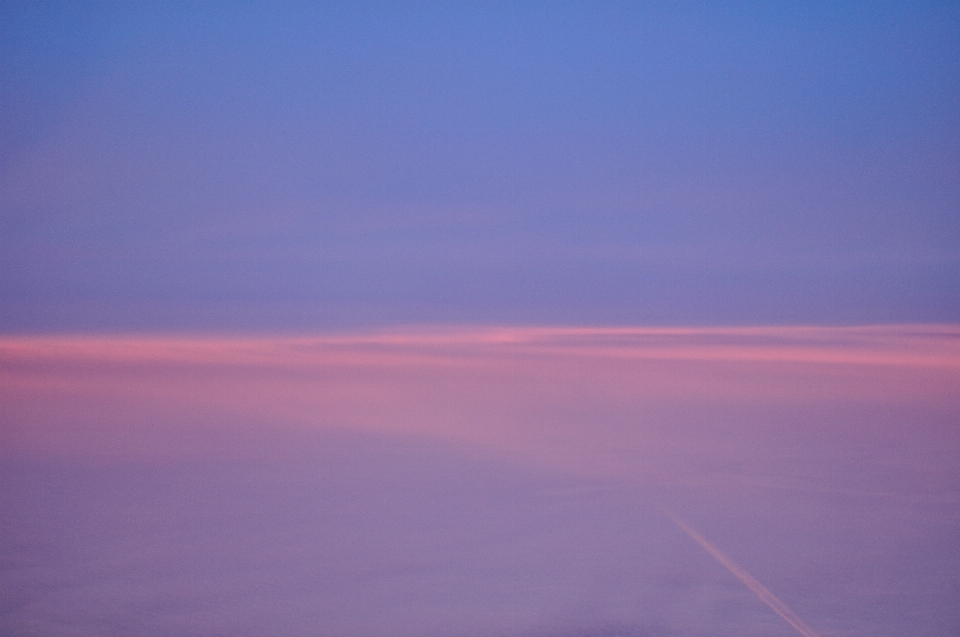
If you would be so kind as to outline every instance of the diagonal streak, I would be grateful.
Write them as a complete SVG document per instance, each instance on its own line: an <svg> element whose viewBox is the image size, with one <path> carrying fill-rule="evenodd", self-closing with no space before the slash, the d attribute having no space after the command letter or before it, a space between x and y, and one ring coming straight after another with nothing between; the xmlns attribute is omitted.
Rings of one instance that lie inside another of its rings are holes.
<svg viewBox="0 0 960 637"><path fill-rule="evenodd" d="M667 509L663 509L664 513L669 517L687 534L716 559L766 604L805 637L821 637L798 617L789 607L727 555L721 551L675 514Z"/></svg>

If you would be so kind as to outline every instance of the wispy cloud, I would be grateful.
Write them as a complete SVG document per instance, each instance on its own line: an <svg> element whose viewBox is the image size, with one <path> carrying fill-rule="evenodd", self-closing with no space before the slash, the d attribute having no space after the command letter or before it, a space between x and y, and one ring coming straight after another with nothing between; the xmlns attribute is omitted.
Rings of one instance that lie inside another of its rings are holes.
<svg viewBox="0 0 960 637"><path fill-rule="evenodd" d="M110 430L126 434L99 437L136 444L138 436L130 433L153 419L189 429L192 423L249 422L251 427L344 428L435 436L499 448L533 450L541 459L557 453L587 458L590 450L646 448L683 431L702 441L729 427L716 422L716 416L745 409L836 404L910 405L949 410L960 393L960 326L910 326L871 327L616 328L612 327L412 327L392 330L295 336L125 335L8 336L0 339L0 376L3 380L5 447L43 436L65 441L67 422L79 432ZM675 416L704 405L705 427L691 425L696 419Z"/></svg>
<svg viewBox="0 0 960 637"><path fill-rule="evenodd" d="M960 367L960 325L897 325L853 327L721 327L717 328L567 327L457 327L431 326L363 332L280 337L246 336L115 335L99 336L10 336L0 339L0 355L6 366L21 361L81 360L111 363L164 363L294 367L351 362L361 365L397 362L411 363L475 358L535 355L680 360L777 362Z"/></svg>

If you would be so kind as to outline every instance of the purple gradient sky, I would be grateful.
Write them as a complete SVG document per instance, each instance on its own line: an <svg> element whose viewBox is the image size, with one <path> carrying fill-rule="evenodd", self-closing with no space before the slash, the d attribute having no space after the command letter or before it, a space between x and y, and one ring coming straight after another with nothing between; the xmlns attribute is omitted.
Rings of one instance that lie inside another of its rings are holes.
<svg viewBox="0 0 960 637"><path fill-rule="evenodd" d="M359 325L462 322L651 324L944 322L960 320L960 14L955 3L642 4L604 3L369 4L352 2L278 8L258 3L197 8L4 4L0 12L0 141L0 328L6 331L184 329L298 330Z"/></svg>
<svg viewBox="0 0 960 637"><path fill-rule="evenodd" d="M0 4L0 633L36 637L211 635L362 637L787 637L793 613L820 637L960 635L960 6L956 3L362 3L38 4ZM790 609L778 617L745 582L755 578ZM750 576L736 578L713 557L726 555Z"/></svg>

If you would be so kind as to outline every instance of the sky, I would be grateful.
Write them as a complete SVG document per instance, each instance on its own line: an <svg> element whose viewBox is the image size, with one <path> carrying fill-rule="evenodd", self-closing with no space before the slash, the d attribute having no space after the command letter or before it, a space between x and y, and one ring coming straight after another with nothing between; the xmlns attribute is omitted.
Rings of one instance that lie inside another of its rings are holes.
<svg viewBox="0 0 960 637"><path fill-rule="evenodd" d="M960 4L944 2L623 3L619 2L0 3L0 637L208 636L305 637L955 637L960 627Z"/></svg>
<svg viewBox="0 0 960 637"><path fill-rule="evenodd" d="M588 324L852 324L956 321L960 315L958 288L960 232L960 9L950 3L612 3L241 3L200 7L7 3L0 14L2 75L0 328L7 332L204 330L291 331L425 323Z"/></svg>

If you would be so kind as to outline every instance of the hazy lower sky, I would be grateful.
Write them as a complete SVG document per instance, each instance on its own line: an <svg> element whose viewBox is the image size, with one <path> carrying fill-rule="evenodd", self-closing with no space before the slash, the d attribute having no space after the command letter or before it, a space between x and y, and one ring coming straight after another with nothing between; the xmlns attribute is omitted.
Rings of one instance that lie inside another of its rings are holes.
<svg viewBox="0 0 960 637"><path fill-rule="evenodd" d="M0 601L0 634L46 637L202 636L405 637L841 637L954 637L960 627L960 475L955 464L960 441L960 328L910 326L861 328L497 328L397 330L309 337L29 336L0 338ZM800 633L686 533L685 524L770 590L809 630Z"/></svg>
<svg viewBox="0 0 960 637"><path fill-rule="evenodd" d="M955 3L349 3L165 5L5 3L0 12L0 211L0 328L7 331L185 329L296 330L378 324L455 322L659 324L944 322L960 319L960 10Z"/></svg>

